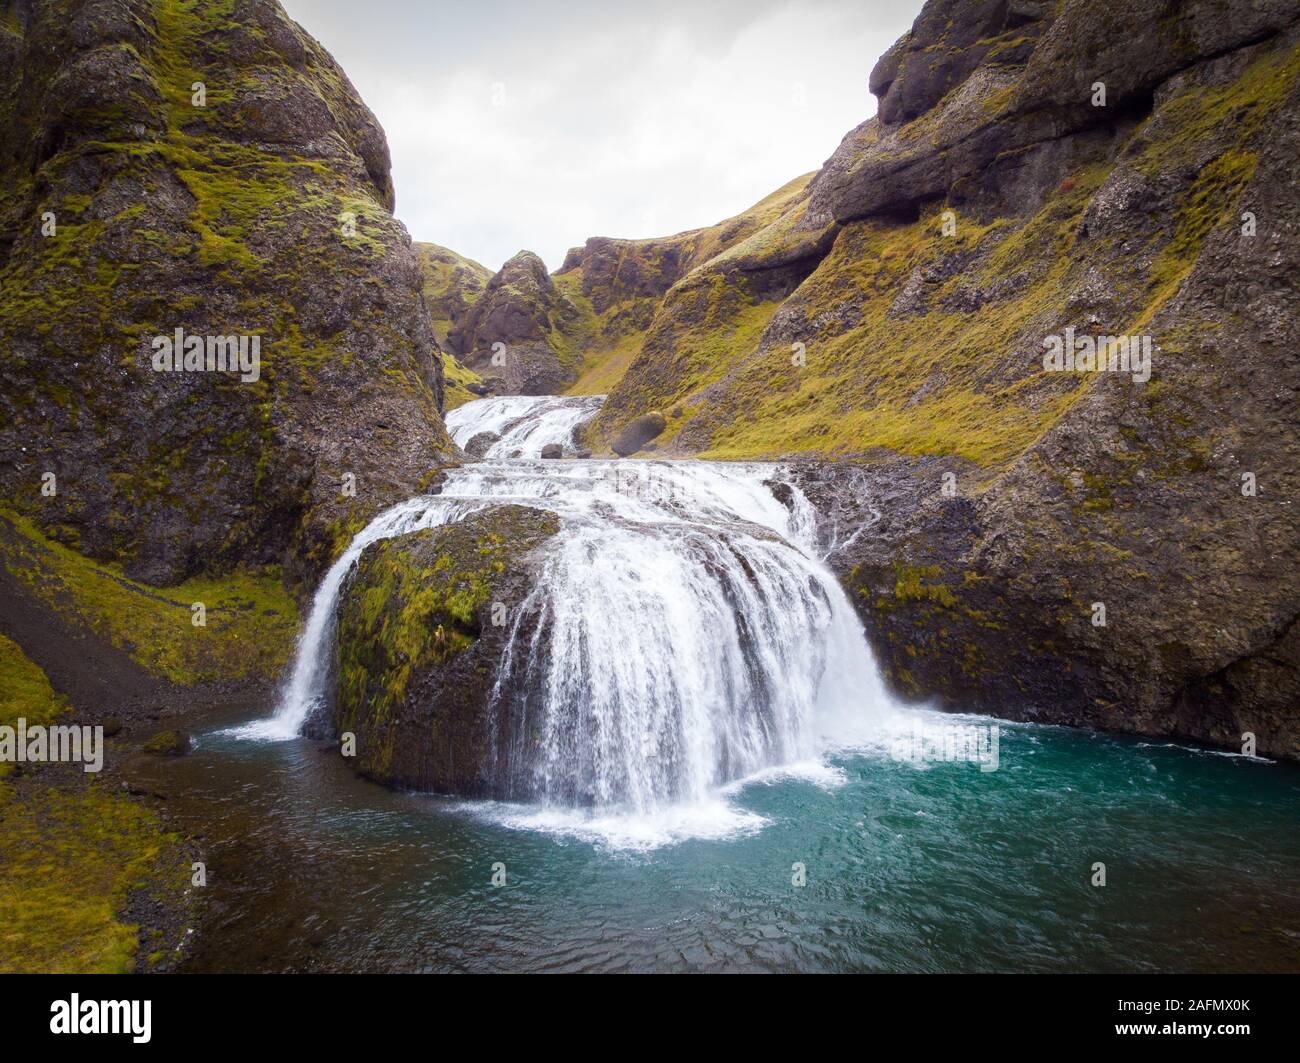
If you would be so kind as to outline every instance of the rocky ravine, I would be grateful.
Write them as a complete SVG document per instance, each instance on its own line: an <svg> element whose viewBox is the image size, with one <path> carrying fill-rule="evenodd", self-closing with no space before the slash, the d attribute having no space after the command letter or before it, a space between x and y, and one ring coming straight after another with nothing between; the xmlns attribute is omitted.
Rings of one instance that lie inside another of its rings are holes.
<svg viewBox="0 0 1300 1063"><path fill-rule="evenodd" d="M6 499L59 539L96 558L123 562L127 575L155 584L287 560L291 580L309 585L354 529L386 504L410 494L453 448L441 425L442 374L409 237L391 215L393 194L385 136L336 63L271 0L179 4L139 0L72 0L35 4L19 0L0 17L0 293L0 482ZM154 371L154 340L181 330L190 337L257 337L261 365L257 374ZM44 474L56 474L57 494L41 495Z"/></svg>
<svg viewBox="0 0 1300 1063"><path fill-rule="evenodd" d="M674 290L604 415L610 428L650 407L686 406L675 447L720 455L839 452L840 464L807 463L810 492L848 528L871 527L834 553L892 682L909 695L1024 718L1194 738L1239 749L1249 731L1263 754L1300 757L1300 521L1293 505L1300 477L1296 406L1300 390L1296 167L1300 154L1300 63L1294 3L1181 3L1159 12L1070 0L1063 4L928 3L913 29L872 74L881 114L851 134L814 182L805 210L767 238L711 264ZM807 273L786 299L773 300L762 338L724 365L710 364L703 388L676 370L684 351L655 337L685 334L719 285L755 298L781 268ZM1153 345L1151 374L1045 372L1044 339L1072 328L1080 335L1149 335ZM823 224L836 231L826 256L803 252ZM1106 83L1106 107L1092 106L1093 83Z"/></svg>

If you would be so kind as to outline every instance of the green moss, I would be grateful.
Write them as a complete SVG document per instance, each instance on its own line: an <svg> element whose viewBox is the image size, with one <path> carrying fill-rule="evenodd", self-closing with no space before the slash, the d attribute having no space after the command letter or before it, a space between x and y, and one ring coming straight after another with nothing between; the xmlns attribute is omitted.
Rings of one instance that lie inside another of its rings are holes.
<svg viewBox="0 0 1300 1063"><path fill-rule="evenodd" d="M603 438L640 413L680 403L686 413L671 429L703 457L731 460L805 453L844 457L882 448L909 455L955 455L992 470L1016 459L1062 419L1091 388L1100 374L1049 373L1042 368L1043 338L1076 321L1076 295L1101 272L1117 309L1107 334L1152 336L1163 358L1176 357L1180 337L1157 329L1157 319L1192 270L1210 232L1238 222L1257 162L1250 138L1266 135L1267 120L1300 78L1300 49L1267 52L1229 85L1188 89L1160 106L1110 161L1087 165L1070 174L1027 215L978 220L960 216L955 237L940 236L939 216L947 204L931 205L917 222L870 218L845 225L817 267L782 305L780 332L697 346L692 323L708 317L699 304L709 283L735 285L745 272L720 268L739 259L741 244L670 291L636 358L622 374L598 423ZM1086 232L1082 221L1094 196L1119 163L1168 183L1191 167L1197 175L1145 250L1121 245L1118 239ZM806 365L793 364L790 335L805 343ZM766 235L780 248L794 227ZM1111 503L1098 495L1085 504L1094 511ZM1236 145L1215 151L1229 129ZM917 295L912 304L898 302L905 289ZM1155 379L1142 386L1153 394L1160 383Z"/></svg>
<svg viewBox="0 0 1300 1063"><path fill-rule="evenodd" d="M948 587L943 582L925 582L938 580L942 574L939 566L911 566L895 563L896 579L894 590L894 598L900 602L918 601L923 602L933 602L946 608L956 608L957 600Z"/></svg>
<svg viewBox="0 0 1300 1063"><path fill-rule="evenodd" d="M292 650L299 622L297 607L281 586L277 568L237 573L220 579L196 578L171 588L153 588L128 579L117 565L98 563L44 537L29 520L0 510L0 561L33 595L77 628L88 628L128 654L151 673L185 685L221 679L272 678L280 674ZM200 601L206 608L206 626L194 626L192 605Z"/></svg>
<svg viewBox="0 0 1300 1063"><path fill-rule="evenodd" d="M75 794L47 788L28 788L22 793L0 781L0 970L10 973L122 973L132 970L139 941L139 928L121 921L119 914L131 890L143 887L173 888L183 870L183 855L175 836L166 832L156 814L98 784Z"/></svg>
<svg viewBox="0 0 1300 1063"><path fill-rule="evenodd" d="M165 831L157 815L102 785L92 784L81 792L64 792L24 776L21 790L3 779L13 765L0 765L0 970L9 973L117 973L132 970L138 943L138 928L121 922L118 914L131 889L175 890L183 880L183 855L177 838ZM48 725L67 711L66 701L54 692L45 674L10 639L0 636L0 725L14 726L20 717L29 725Z"/></svg>
<svg viewBox="0 0 1300 1063"><path fill-rule="evenodd" d="M48 725L66 710L66 703L62 697L55 693L43 671L26 657L16 643L0 634L0 726L8 725L13 726L18 718L24 718L29 725Z"/></svg>
<svg viewBox="0 0 1300 1063"><path fill-rule="evenodd" d="M479 375L458 361L453 354L443 352L443 363L445 386L445 409L450 410L478 398L477 394L469 390L469 385L481 383L482 379Z"/></svg>
<svg viewBox="0 0 1300 1063"><path fill-rule="evenodd" d="M470 647L480 635L478 615L491 603L498 580L518 558L558 530L558 519L552 514L517 506L500 506L447 527L426 530L371 545L364 553L355 576L355 588L341 606L338 631L340 731L352 729L363 712L368 724L383 723L404 698L411 679L420 670L441 664Z"/></svg>
<svg viewBox="0 0 1300 1063"><path fill-rule="evenodd" d="M617 386L638 354L644 341L644 333L633 331L617 339L612 345L588 351L585 357L583 372L571 387L565 392L569 395L606 395Z"/></svg>

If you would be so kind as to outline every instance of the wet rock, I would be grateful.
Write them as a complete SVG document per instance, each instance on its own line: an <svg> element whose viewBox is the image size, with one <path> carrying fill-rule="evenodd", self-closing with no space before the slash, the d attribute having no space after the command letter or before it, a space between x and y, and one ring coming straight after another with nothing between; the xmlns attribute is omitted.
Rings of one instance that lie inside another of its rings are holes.
<svg viewBox="0 0 1300 1063"><path fill-rule="evenodd" d="M560 527L554 513L508 504L481 511L457 523L378 542L366 548L340 594L336 640L338 687L331 718L336 735L351 732L356 738L355 768L371 779L397 787L474 796L510 797L525 794L532 738L521 730L514 689L496 690L497 669L513 624L530 622L515 612L526 607L545 545Z"/></svg>
<svg viewBox="0 0 1300 1063"><path fill-rule="evenodd" d="M178 731L169 729L158 733L148 740L142 748L143 752L149 755L159 757L178 757L187 754L191 748L191 741L188 735Z"/></svg>
<svg viewBox="0 0 1300 1063"><path fill-rule="evenodd" d="M554 443L544 445L540 453L540 457L544 459L558 459L563 457L563 448L560 444Z"/></svg>
<svg viewBox="0 0 1300 1063"><path fill-rule="evenodd" d="M476 434L468 441L463 449L470 457L483 458L494 443L499 442L500 436L492 432L481 432Z"/></svg>

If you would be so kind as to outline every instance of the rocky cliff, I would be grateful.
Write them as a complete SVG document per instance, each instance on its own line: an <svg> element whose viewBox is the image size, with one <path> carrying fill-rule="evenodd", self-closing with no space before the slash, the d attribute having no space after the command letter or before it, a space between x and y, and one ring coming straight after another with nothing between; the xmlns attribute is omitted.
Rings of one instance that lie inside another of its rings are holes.
<svg viewBox="0 0 1300 1063"><path fill-rule="evenodd" d="M436 245L418 245L426 279L425 293L439 341L448 352L448 405L482 394L605 394L618 382L639 350L666 294L695 268L764 229L805 196L811 174L792 181L744 213L709 227L653 239L618 239L594 237L569 251L560 269L550 275L538 255L522 250L491 277L479 265Z"/></svg>
<svg viewBox="0 0 1300 1063"><path fill-rule="evenodd" d="M1264 753L1300 756L1300 527L1292 504L1300 472L1295 410L1300 381L1294 172L1300 153L1300 10L1294 2L1187 2L1127 7L1089 1L930 0L906 37L871 72L880 113L851 132L803 194L766 226L684 274L666 292L587 441L606 447L641 417L667 415L656 445L670 453L716 457L797 456L813 497L844 532L830 558L849 584L891 681L906 694L1013 716L1191 737L1240 748L1248 731Z"/></svg>
<svg viewBox="0 0 1300 1063"><path fill-rule="evenodd" d="M443 391L440 358L421 299L421 277L407 234L392 216L393 194L385 136L336 63L271 0L5 0L0 6L0 381L0 485L7 500L58 539L154 585L286 560L291 580L308 582L358 525L387 503L410 493L453 450L438 417Z"/></svg>

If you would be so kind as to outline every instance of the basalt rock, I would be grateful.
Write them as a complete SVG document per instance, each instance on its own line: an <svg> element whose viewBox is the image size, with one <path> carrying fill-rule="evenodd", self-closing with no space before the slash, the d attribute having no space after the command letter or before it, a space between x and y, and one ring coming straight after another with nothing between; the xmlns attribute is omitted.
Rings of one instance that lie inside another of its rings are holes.
<svg viewBox="0 0 1300 1063"><path fill-rule="evenodd" d="M614 453L622 457L629 456L646 447L650 441L662 433L666 426L666 420L661 413L655 411L643 415L631 422L619 435L611 445Z"/></svg>
<svg viewBox="0 0 1300 1063"><path fill-rule="evenodd" d="M340 596L336 637L338 689L331 717L336 732L356 736L356 757L349 761L365 776L394 787L471 796L513 797L527 784L534 742L512 708L523 702L512 689L498 689L498 667L514 626L530 623L524 615L543 549L560 526L555 515L525 506L505 505L479 512L460 522L375 543L366 548Z"/></svg>
<svg viewBox="0 0 1300 1063"><path fill-rule="evenodd" d="M563 391L578 375L566 335L576 327L582 313L556 286L540 258L530 252L522 251L503 266L468 313L463 326L453 332L455 347L464 352L464 363L499 394L547 395Z"/></svg>
<svg viewBox="0 0 1300 1063"><path fill-rule="evenodd" d="M492 432L479 432L469 439L464 448L466 454L477 459L484 457L493 444L500 440L500 436Z"/></svg>
<svg viewBox="0 0 1300 1063"><path fill-rule="evenodd" d="M0 452L0 489L49 533L95 558L121 562L129 575L158 585L247 565L288 562L290 580L310 583L356 527L384 506L415 491L429 471L455 452L439 419L443 378L408 235L392 216L393 192L384 133L332 58L271 0L159 4L143 0L55 0L5 5L0 14ZM156 358L178 329L202 345L202 355L178 372ZM220 369L223 337L245 340L245 372Z"/></svg>

